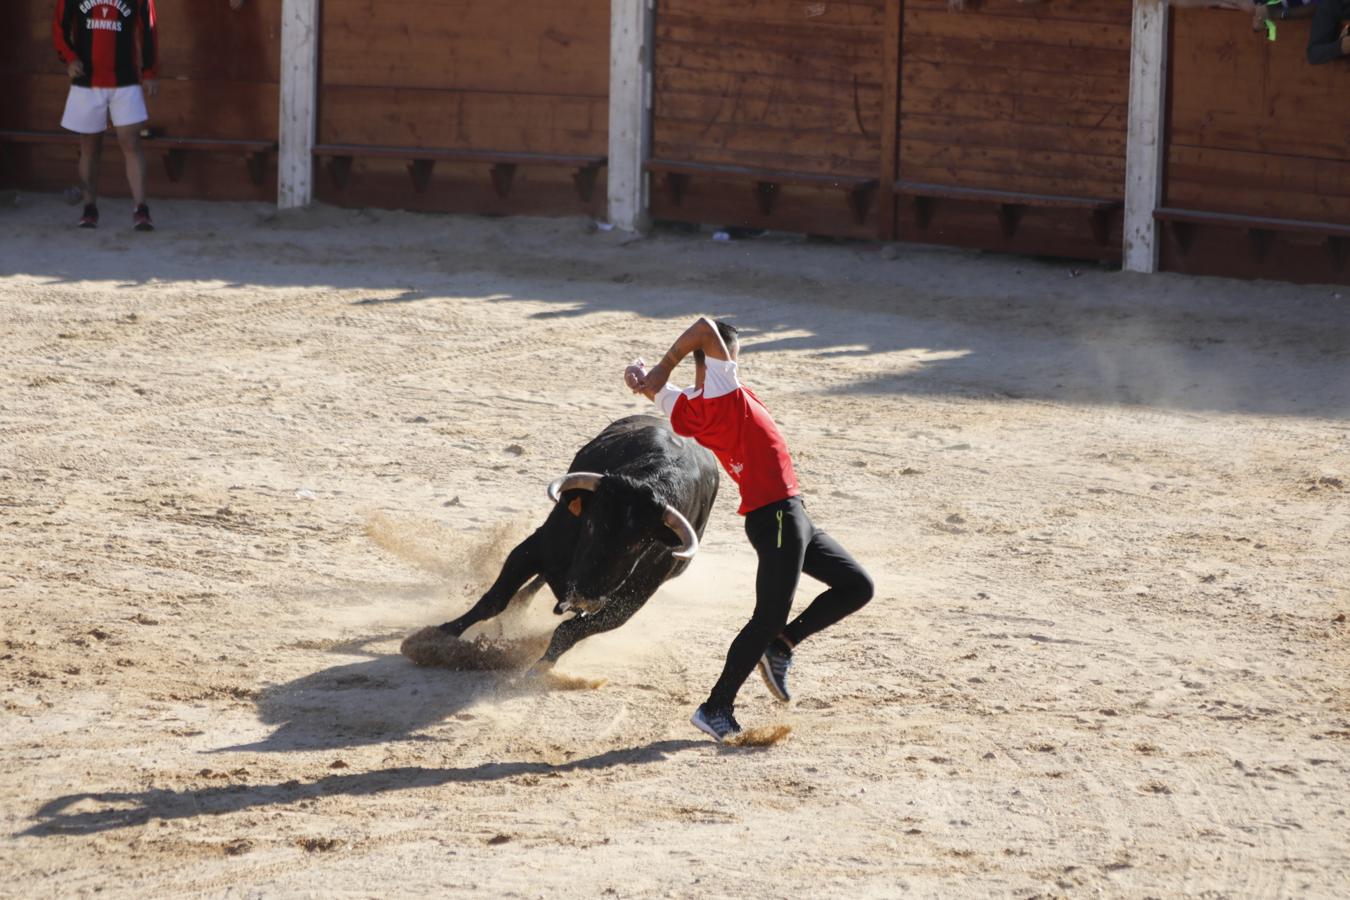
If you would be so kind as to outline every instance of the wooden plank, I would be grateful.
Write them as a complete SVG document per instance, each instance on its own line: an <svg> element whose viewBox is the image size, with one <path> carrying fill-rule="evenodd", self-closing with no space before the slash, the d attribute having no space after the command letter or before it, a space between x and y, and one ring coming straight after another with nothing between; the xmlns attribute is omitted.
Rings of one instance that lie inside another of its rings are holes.
<svg viewBox="0 0 1350 900"><path fill-rule="evenodd" d="M845 102L828 105L812 105L800 104L787 97L776 103L743 102L740 97L718 97L662 92L657 99L658 116L663 121L676 121L693 124L737 124L748 127L760 126L772 129L788 129L876 137L882 130L880 103L868 104ZM880 95L872 92L870 99L880 100Z"/></svg>
<svg viewBox="0 0 1350 900"><path fill-rule="evenodd" d="M156 0L162 79L203 79L217 81L279 83L281 51L281 0L247 0L239 10L232 10L227 2L203 2L199 0Z"/></svg>
<svg viewBox="0 0 1350 900"><path fill-rule="evenodd" d="M902 180L894 183L893 187L896 192L911 197L963 200L978 203L990 203L1008 205L1024 205L1048 208L1093 210L1107 210L1120 206L1120 201L1112 199L1006 191L907 181Z"/></svg>
<svg viewBox="0 0 1350 900"><path fill-rule="evenodd" d="M798 25L779 25L716 20L673 15L663 11L656 24L656 38L661 41L726 49L732 48L779 54L809 54L816 58L827 57L846 65L862 60L875 60L881 57L883 50L880 29L834 28L812 24Z"/></svg>
<svg viewBox="0 0 1350 900"><path fill-rule="evenodd" d="M1167 206L1281 218L1318 220L1339 223L1350 223L1350 160L1325 160L1172 145L1168 147L1167 180L1164 201Z"/></svg>
<svg viewBox="0 0 1350 900"><path fill-rule="evenodd" d="M1176 54L1172 62L1172 104L1168 131L1179 143L1243 151L1287 153L1331 159L1343 158L1350 143L1350 118L1345 112L1346 78L1328 78L1326 68L1308 66L1304 54L1308 23L1293 21L1280 23L1280 40L1275 43L1244 40L1245 23L1235 23L1205 10L1189 10L1177 16ZM1214 90L1214 84L1241 83L1241 90Z"/></svg>
<svg viewBox="0 0 1350 900"><path fill-rule="evenodd" d="M874 137L841 135L830 132L806 132L798 130L712 124L707 126L658 119L654 121L652 155L657 158L682 159L712 163L738 164L795 171L874 176L879 165L880 142Z"/></svg>
<svg viewBox="0 0 1350 900"><path fill-rule="evenodd" d="M710 97L728 97L747 104L752 112L761 107L790 102L797 105L830 107L854 105L882 109L882 87L878 84L834 81L828 82L804 80L791 81L787 77L767 78L751 74L688 69L675 67L657 69L654 76L654 89L658 104L661 98L674 94Z"/></svg>
<svg viewBox="0 0 1350 900"><path fill-rule="evenodd" d="M1123 159L1112 156L1095 156L1050 150L1026 150L1014 148L970 146L957 143L911 140L901 131L901 176L908 180L957 184L976 187L1080 196L1123 198L1124 176ZM941 177L932 177L932 173L941 173ZM1060 186L1049 188L1048 183Z"/></svg>
<svg viewBox="0 0 1350 900"><path fill-rule="evenodd" d="M852 91L854 84L881 87L882 75L879 60L860 60L856 64L844 65L832 59L815 60L806 51L791 57L735 48L723 51L712 47L658 41L655 48L655 65L658 72L668 68L680 68L698 71L748 75L781 84L787 92L802 81L827 82L842 91Z"/></svg>
<svg viewBox="0 0 1350 900"><path fill-rule="evenodd" d="M984 65L1011 71L1041 72L1072 78L1087 73L1109 78L1128 79L1129 53L1123 50L1052 46L1028 43L997 41L984 41L953 37L935 37L915 35L907 30L902 54L905 59L944 62L963 60L979 61Z"/></svg>
<svg viewBox="0 0 1350 900"><path fill-rule="evenodd" d="M990 94L955 92L934 92L925 90L906 93L902 106L902 117L939 116L1004 123L1008 128L1018 126L1059 128L1072 131L1095 132L1117 132L1123 137L1126 127L1126 102L1106 103L1096 100L1059 100L1010 94Z"/></svg>
<svg viewBox="0 0 1350 900"><path fill-rule="evenodd" d="M538 95L526 95L333 86L321 88L319 142L329 143L513 150L527 152L607 156L607 99Z"/></svg>
<svg viewBox="0 0 1350 900"><path fill-rule="evenodd" d="M1127 53L1130 43L1130 23L1068 21L1045 17L1012 17L924 10L907 5L905 13L906 35L912 35L915 42L950 39L988 44L1014 43L1043 50L1047 48L1110 51Z"/></svg>
<svg viewBox="0 0 1350 900"><path fill-rule="evenodd" d="M430 174L424 191L417 191L404 162L397 160L355 160L345 188L339 190L327 176L317 179L316 194L324 202L353 208L378 208L494 215L580 215L603 216L606 202L605 171L601 170L589 201L580 200L569 170L556 168L521 168L514 176L511 191L504 198L495 188L487 166L438 163Z"/></svg>
<svg viewBox="0 0 1350 900"><path fill-rule="evenodd" d="M968 146L1004 147L1025 150L1047 150L1076 152L1095 156L1118 157L1123 160L1125 149L1125 134L1122 128L1090 129L1022 122L948 116L908 115L903 118L904 134L908 139L962 144Z"/></svg>
<svg viewBox="0 0 1350 900"><path fill-rule="evenodd" d="M865 176L852 176L754 168L734 165L718 165L672 160L652 159L644 166L649 172L674 173L721 179L757 181L818 187L831 187L848 190L855 190L875 183L876 179Z"/></svg>
<svg viewBox="0 0 1350 900"><path fill-rule="evenodd" d="M392 0L373 3L362 0L328 0L324 8L322 73L325 85L415 87L601 97L608 94L610 9L608 4L556 4L527 0L512 4L508 15L499 6L485 3L446 4Z"/></svg>
<svg viewBox="0 0 1350 900"><path fill-rule="evenodd" d="M164 80L157 98L147 100L150 127L174 136L208 138L277 139L278 87L272 84L223 81L186 81ZM27 98L23 106L0 105L0 127L41 130L58 128L69 88L67 76L59 75L16 76L8 88Z"/></svg>
<svg viewBox="0 0 1350 900"><path fill-rule="evenodd" d="M1130 7L1115 0L1053 0L1043 3L1023 3L1018 0L983 0L976 9L964 11L958 15L997 18L1029 19L1085 22L1112 22L1128 28L1130 23ZM949 8L947 0L906 0L906 8L918 12L953 14Z"/></svg>
<svg viewBox="0 0 1350 900"><path fill-rule="evenodd" d="M1057 73L1022 70L1011 73L1005 68L985 65L978 59L957 59L929 60L909 55L904 58L902 72L903 94L907 97L915 91L925 95L941 95L946 93L975 94L1002 97L1011 97L1050 103L1068 101L1083 105L1122 106L1127 102L1128 83L1117 74L1101 75L1086 71L1073 78L1066 78Z"/></svg>
<svg viewBox="0 0 1350 900"><path fill-rule="evenodd" d="M884 23L884 0L868 3L813 2L809 0L727 0L723 2L708 0L661 0L659 16L697 16L711 20L782 25L803 24L860 29L881 29Z"/></svg>
<svg viewBox="0 0 1350 900"><path fill-rule="evenodd" d="M835 189L785 186L778 192L770 212L765 214L755 201L754 184L747 184L740 189L732 189L724 182L692 178L677 207L664 190L654 189L651 198L651 211L654 218L668 220L752 228L769 228L835 237L868 238L875 235L876 204L862 224L855 222L844 192Z"/></svg>
<svg viewBox="0 0 1350 900"><path fill-rule="evenodd" d="M1350 223L1341 224L1304 220L1284 219L1163 207L1154 211L1154 218L1164 221L1217 226L1250 230L1265 230L1343 238L1350 239Z"/></svg>

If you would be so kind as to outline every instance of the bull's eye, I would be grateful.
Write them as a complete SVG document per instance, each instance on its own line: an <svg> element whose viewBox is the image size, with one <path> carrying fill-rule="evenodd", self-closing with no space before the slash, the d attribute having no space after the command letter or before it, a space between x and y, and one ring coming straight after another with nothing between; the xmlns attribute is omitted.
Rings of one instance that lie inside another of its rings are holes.
<svg viewBox="0 0 1350 900"><path fill-rule="evenodd" d="M568 507L569 512L575 517L580 517L583 507L583 502L581 496L576 496L569 502Z"/></svg>

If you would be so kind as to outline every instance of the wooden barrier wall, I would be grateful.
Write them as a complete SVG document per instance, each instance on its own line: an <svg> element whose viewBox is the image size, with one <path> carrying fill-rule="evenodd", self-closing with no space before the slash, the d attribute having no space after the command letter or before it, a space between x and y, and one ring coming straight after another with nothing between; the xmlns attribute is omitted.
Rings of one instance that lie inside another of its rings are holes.
<svg viewBox="0 0 1350 900"><path fill-rule="evenodd" d="M652 156L658 160L877 179L880 198L859 223L836 188L783 185L769 215L758 204L756 174L719 178L691 175L681 191L663 189L664 178L655 175L650 206L655 217L778 228L853 237L888 237L1053 255L1119 259L1122 215L1117 207L1097 219L1082 208L1020 206L1012 230L1008 210L993 201L892 196L891 185L898 179L960 189L992 189L1118 205L1123 199L1131 17L1129 4L1116 0L1057 0L1038 7L1007 0L987 0L968 11L951 11L945 0L856 0L846 3L775 0L663 0L657 5Z"/></svg>
<svg viewBox="0 0 1350 900"><path fill-rule="evenodd" d="M652 156L657 159L828 175L877 177L881 168L882 97L885 0L851 0L842 3L805 0L660 0L657 5L653 101ZM784 185L769 216L759 211L753 180L692 177L677 206L654 175L650 206L654 217L725 225L758 226L858 237L877 235L877 204L861 224L855 222L844 196L838 189Z"/></svg>
<svg viewBox="0 0 1350 900"><path fill-rule="evenodd" d="M150 128L170 137L276 140L278 124L279 34L281 0L249 0L236 12L227 3L202 0L157 0L161 63L159 97L147 101ZM0 112L0 128L58 132L69 85L65 69L52 48L51 29L56 0L6 0L6 29L0 32L0 74L6 85ZM276 195L275 155L270 156L262 185L253 183L241 154L189 153L181 179L173 183L154 153L148 161L149 193L153 197L274 200ZM4 181L36 189L60 189L77 183L77 147L60 145L8 145ZM113 140L106 140L99 189L104 196L128 196L123 159Z"/></svg>
<svg viewBox="0 0 1350 900"><path fill-rule="evenodd" d="M1277 43L1252 34L1244 17L1220 10L1174 10L1171 35L1170 99L1163 206L1181 209L1350 225L1350 64L1343 60L1314 67L1305 61L1308 21L1281 21ZM1339 262L1335 245L1318 236L1275 233L1252 235L1245 229L1201 225L1166 226L1161 246L1162 266L1175 271L1320 282L1350 282L1350 249L1342 245Z"/></svg>
<svg viewBox="0 0 1350 900"><path fill-rule="evenodd" d="M484 0L323 0L318 143L606 156L608 150L609 4L607 0L522 0L505 5ZM567 168L520 167L508 197L495 194L485 165L437 162L426 191L415 191L404 159L356 159L343 189L324 171L315 172L318 198L343 205L504 214L588 212L603 216L605 198L603 173L589 202L579 199Z"/></svg>
<svg viewBox="0 0 1350 900"><path fill-rule="evenodd" d="M898 174L903 180L1077 198L1123 201L1132 6L1124 0L1054 0L1030 7L1011 0L986 0L974 9L950 12L946 0L905 0L900 56ZM1004 233L993 203L935 200L924 227L913 202L903 197L897 199L898 235L904 239L1058 256L1119 259L1121 243L1121 213L1112 211L1105 235L1094 236L1089 214L1080 209L1026 207L1011 236Z"/></svg>

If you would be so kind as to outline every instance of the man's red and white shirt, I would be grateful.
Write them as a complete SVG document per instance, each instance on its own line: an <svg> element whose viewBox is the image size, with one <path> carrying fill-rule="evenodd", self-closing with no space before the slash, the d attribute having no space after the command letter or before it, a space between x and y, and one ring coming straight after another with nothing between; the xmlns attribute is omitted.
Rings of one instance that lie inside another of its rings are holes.
<svg viewBox="0 0 1350 900"><path fill-rule="evenodd" d="M667 384L653 399L668 416L673 430L680 435L693 438L713 453L739 488L741 499L739 514L744 515L759 508L799 494L798 483L786 443L767 409L753 393L739 382L736 361L707 358L703 390L691 388L681 390Z"/></svg>

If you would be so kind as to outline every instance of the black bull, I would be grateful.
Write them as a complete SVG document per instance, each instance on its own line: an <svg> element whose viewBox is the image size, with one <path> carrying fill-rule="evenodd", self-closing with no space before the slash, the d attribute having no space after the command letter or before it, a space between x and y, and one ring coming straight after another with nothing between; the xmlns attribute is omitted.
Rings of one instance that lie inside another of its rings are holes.
<svg viewBox="0 0 1350 900"><path fill-rule="evenodd" d="M719 475L714 456L695 442L675 435L663 418L635 415L613 422L578 452L565 475L548 486L555 505L543 524L510 552L496 581L467 613L439 627L457 638L471 626L503 612L514 596L528 597L546 583L557 599L555 614L577 609L579 614L557 626L542 661L551 664L582 639L617 628L631 618L665 581L683 572L698 545L717 494Z"/></svg>

